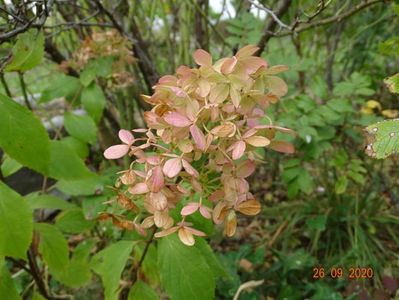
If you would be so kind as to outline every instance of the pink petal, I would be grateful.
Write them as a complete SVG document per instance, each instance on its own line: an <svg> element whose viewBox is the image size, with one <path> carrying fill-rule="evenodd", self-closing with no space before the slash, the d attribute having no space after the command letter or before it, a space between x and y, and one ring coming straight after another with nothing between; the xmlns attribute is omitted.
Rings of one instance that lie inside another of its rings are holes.
<svg viewBox="0 0 399 300"><path fill-rule="evenodd" d="M183 207L181 211L181 215L185 216L190 215L197 211L199 207L199 203L196 203L192 202Z"/></svg>
<svg viewBox="0 0 399 300"><path fill-rule="evenodd" d="M211 215L209 210L210 209L204 206L201 206L200 208L200 212L203 217L207 219L211 219Z"/></svg>
<svg viewBox="0 0 399 300"><path fill-rule="evenodd" d="M160 122L161 118L155 113L151 111L147 111L145 112L144 113L144 117L145 121L149 128L158 129L162 129L166 127L165 125Z"/></svg>
<svg viewBox="0 0 399 300"><path fill-rule="evenodd" d="M207 235L203 232L190 227L184 227L186 230L194 235L199 236L205 236Z"/></svg>
<svg viewBox="0 0 399 300"><path fill-rule="evenodd" d="M245 160L239 164L237 168L236 175L241 178L245 178L251 175L255 170L256 166L254 162L250 160Z"/></svg>
<svg viewBox="0 0 399 300"><path fill-rule="evenodd" d="M152 192L159 192L164 186L164 178L162 170L160 166L156 166L152 171L152 175L150 179L149 178L150 187Z"/></svg>
<svg viewBox="0 0 399 300"><path fill-rule="evenodd" d="M155 235L153 235L157 238L162 237L164 237L171 234L175 232L180 228L178 227L172 227L167 229L166 229L162 231L155 233Z"/></svg>
<svg viewBox="0 0 399 300"><path fill-rule="evenodd" d="M191 125L192 123L190 120L181 114L177 112L169 112L171 113L166 113L164 117L164 120L169 124L176 127L186 127Z"/></svg>
<svg viewBox="0 0 399 300"><path fill-rule="evenodd" d="M291 154L295 153L295 149L293 145L287 142L283 141L279 141L273 140L268 147L269 148L279 152L290 154Z"/></svg>
<svg viewBox="0 0 399 300"><path fill-rule="evenodd" d="M124 129L121 129L118 134L121 141L126 144L130 145L131 144L134 142L134 138L133 134L129 131Z"/></svg>
<svg viewBox="0 0 399 300"><path fill-rule="evenodd" d="M108 148L104 151L104 157L108 159L117 159L122 157L128 153L130 147L128 146L130 145L121 144L119 145L115 145Z"/></svg>
<svg viewBox="0 0 399 300"><path fill-rule="evenodd" d="M236 160L242 157L246 148L246 145L244 141L239 141L234 144L235 146L233 150L232 155L233 160Z"/></svg>
<svg viewBox="0 0 399 300"><path fill-rule="evenodd" d="M182 163L183 167L187 173L195 177L199 177L199 175L198 171L193 168L190 163L189 163L185 160L183 158Z"/></svg>
<svg viewBox="0 0 399 300"><path fill-rule="evenodd" d="M170 159L164 164L163 169L164 174L170 178L172 178L176 176L181 171L182 167L182 162L180 158L172 158L174 159Z"/></svg>
<svg viewBox="0 0 399 300"><path fill-rule="evenodd" d="M146 183L139 183L134 186L128 189L129 192L134 195L139 194L143 194L149 192L149 189Z"/></svg>
<svg viewBox="0 0 399 300"><path fill-rule="evenodd" d="M252 74L256 72L259 68L263 66L267 66L267 63L262 59L263 58L250 56L251 57L242 58L240 61L244 66L248 74Z"/></svg>
<svg viewBox="0 0 399 300"><path fill-rule="evenodd" d="M210 195L207 199L211 201L214 202L223 198L224 196L224 191L222 190L217 190L215 191L211 194Z"/></svg>
<svg viewBox="0 0 399 300"><path fill-rule="evenodd" d="M205 137L202 131L194 124L190 127L190 132L196 145L196 146L199 150L203 151L205 150L206 142Z"/></svg>
<svg viewBox="0 0 399 300"><path fill-rule="evenodd" d="M236 53L236 57L238 58L247 57L252 55L258 51L259 49L259 48L253 45L247 45L242 48Z"/></svg>
<svg viewBox="0 0 399 300"><path fill-rule="evenodd" d="M185 97L187 96L186 92L182 89L178 87L173 86L169 88L174 92L177 97Z"/></svg>
<svg viewBox="0 0 399 300"><path fill-rule="evenodd" d="M228 74L232 72L237 63L237 59L234 55L233 57L226 59L221 68L221 72L224 74Z"/></svg>
<svg viewBox="0 0 399 300"><path fill-rule="evenodd" d="M212 63L212 58L210 54L206 51L202 49L198 49L193 53L193 57L195 61L198 65L203 66L201 65L210 66Z"/></svg>

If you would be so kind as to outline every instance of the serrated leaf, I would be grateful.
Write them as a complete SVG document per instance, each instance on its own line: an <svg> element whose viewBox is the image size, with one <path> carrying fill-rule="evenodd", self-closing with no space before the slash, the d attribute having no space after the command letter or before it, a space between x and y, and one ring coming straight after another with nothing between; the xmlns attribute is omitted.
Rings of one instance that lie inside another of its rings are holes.
<svg viewBox="0 0 399 300"><path fill-rule="evenodd" d="M90 116L94 119L97 124L101 118L106 101L105 95L99 86L93 82L83 90L81 97L81 101L83 105L83 106Z"/></svg>
<svg viewBox="0 0 399 300"><path fill-rule="evenodd" d="M78 93L80 92L81 85L78 78L64 75L59 75L61 76L57 76L49 82L51 83L48 88L42 91L39 103L44 103L63 97L68 100L72 100L78 97Z"/></svg>
<svg viewBox="0 0 399 300"><path fill-rule="evenodd" d="M139 279L132 287L129 292L128 299L129 300L155 300L159 299L159 297L155 291L148 285Z"/></svg>
<svg viewBox="0 0 399 300"><path fill-rule="evenodd" d="M118 290L121 274L125 266L127 260L131 252L134 245L134 241L119 241L104 249L96 254L92 259L90 264L92 269L101 277L104 287L105 291L104 292L105 300L118 300Z"/></svg>
<svg viewBox="0 0 399 300"><path fill-rule="evenodd" d="M5 71L17 71L24 72L37 66L41 61L43 57L44 53L44 36L42 31L37 31L36 29L32 29L24 33L18 35L16 43L12 49L12 59L10 63L6 66Z"/></svg>
<svg viewBox="0 0 399 300"><path fill-rule="evenodd" d="M229 275L224 268L222 264L216 256L215 254L209 245L203 238L197 237L196 240L195 246L201 253L201 254L205 259L209 267L210 267L214 274L215 278L222 278L229 277Z"/></svg>
<svg viewBox="0 0 399 300"><path fill-rule="evenodd" d="M147 253L144 260L143 261L142 265L141 270L145 276L152 285L157 284L159 284L159 276L157 260L157 249L154 245L150 245L147 251ZM142 256L145 246L144 244L137 244L134 248L134 257L138 262Z"/></svg>
<svg viewBox="0 0 399 300"><path fill-rule="evenodd" d="M0 299L14 300L18 300L22 299L19 295L13 280L7 267L3 258L0 257Z"/></svg>
<svg viewBox="0 0 399 300"><path fill-rule="evenodd" d="M66 200L61 199L54 196L45 194L41 195L40 195L36 193L35 193L25 196L25 198L28 204L32 210L37 209L45 208L48 209L57 209L64 210L73 209L77 206L71 203Z"/></svg>
<svg viewBox="0 0 399 300"><path fill-rule="evenodd" d="M26 257L26 252L31 242L32 238L33 220L32 213L26 201L17 193L0 181L0 256L10 256L25 259Z"/></svg>
<svg viewBox="0 0 399 300"><path fill-rule="evenodd" d="M76 209L65 211L59 214L56 219L56 226L62 231L66 233L78 234L93 228L96 222L92 220L87 220L84 215L82 210L79 208Z"/></svg>
<svg viewBox="0 0 399 300"><path fill-rule="evenodd" d="M69 257L68 245L67 241L58 228L53 225L45 223L35 223L34 229L38 232L40 239L39 247L39 251L42 255L49 268L55 272L61 272L65 271L68 265L69 260L68 255Z"/></svg>
<svg viewBox="0 0 399 300"><path fill-rule="evenodd" d="M68 267L62 272L56 272L55 276L59 281L68 286L76 288L82 286L86 284L90 281L91 277L90 265L88 259L91 251L94 245L93 241L86 241L81 243L74 249L72 258L69 262Z"/></svg>
<svg viewBox="0 0 399 300"><path fill-rule="evenodd" d="M38 118L30 111L25 107L19 104L13 100L5 96L0 94L0 146L9 156L23 165L33 169L44 174L48 173L50 161L50 141L47 132Z"/></svg>
<svg viewBox="0 0 399 300"><path fill-rule="evenodd" d="M74 179L68 180L59 180L56 185L59 190L66 194L75 196L80 195L93 195L103 191L104 187L100 177L93 173L90 177L80 179L72 180Z"/></svg>
<svg viewBox="0 0 399 300"><path fill-rule="evenodd" d="M158 262L161 282L167 293L173 300L183 300L187 299L194 300L199 300L214 299L215 281L214 274L199 250L195 247L189 247L180 242L176 234L173 234L163 238L159 241L158 256Z"/></svg>
<svg viewBox="0 0 399 300"><path fill-rule="evenodd" d="M80 115L76 115L72 113L68 112L64 114L64 125L68 133L72 136L83 142L86 142L92 144L96 141L97 130L96 125L92 118L88 116Z"/></svg>
<svg viewBox="0 0 399 300"><path fill-rule="evenodd" d="M387 157L398 152L399 150L399 119L393 120L388 120L380 122L370 125L366 128L368 143L366 147L366 154L378 159L382 159Z"/></svg>
<svg viewBox="0 0 399 300"><path fill-rule="evenodd" d="M60 141L68 146L75 151L80 158L83 159L87 157L89 153L89 149L87 144L71 136L69 136L62 138Z"/></svg>
<svg viewBox="0 0 399 300"><path fill-rule="evenodd" d="M51 155L51 162L49 176L57 179L74 180L83 178L87 178L93 176L93 173L91 173L73 149L68 146L60 141L50 141Z"/></svg>
<svg viewBox="0 0 399 300"><path fill-rule="evenodd" d="M85 65L84 69L80 74L80 80L83 85L86 86L90 85L93 80L98 76L105 77L111 74L112 70L113 58L111 57L98 57L100 58L92 59Z"/></svg>

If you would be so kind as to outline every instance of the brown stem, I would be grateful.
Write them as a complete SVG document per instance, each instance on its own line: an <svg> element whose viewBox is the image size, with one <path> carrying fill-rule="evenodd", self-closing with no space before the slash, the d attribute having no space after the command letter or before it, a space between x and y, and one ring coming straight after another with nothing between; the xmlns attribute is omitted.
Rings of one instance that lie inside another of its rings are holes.
<svg viewBox="0 0 399 300"><path fill-rule="evenodd" d="M51 299L51 297L49 296L44 283L35 259L35 256L33 252L32 248L30 248L27 253L29 266L30 266L31 273L35 281L38 288L39 292L43 297L47 299Z"/></svg>
<svg viewBox="0 0 399 300"><path fill-rule="evenodd" d="M269 18L269 20L265 27L264 32L259 42L258 43L259 50L257 54L259 57L264 50L268 41L274 34L272 33L273 31L276 27L278 23L273 18ZM291 4L292 0L283 0L280 4L275 13L275 16L280 19L288 10Z"/></svg>
<svg viewBox="0 0 399 300"><path fill-rule="evenodd" d="M371 1L366 1L353 7L353 8L345 13L336 15L320 20L305 24L299 26L293 30L286 30L279 33L275 33L269 32L271 36L281 37L311 29L315 27L321 26L336 22L338 23L348 18L362 10L372 5L379 3L384 3L384 0L373 0Z"/></svg>
<svg viewBox="0 0 399 300"><path fill-rule="evenodd" d="M26 267L24 263L11 257L7 257L7 259L8 259L14 263L16 265L23 269L28 273L32 275L32 273L30 269Z"/></svg>

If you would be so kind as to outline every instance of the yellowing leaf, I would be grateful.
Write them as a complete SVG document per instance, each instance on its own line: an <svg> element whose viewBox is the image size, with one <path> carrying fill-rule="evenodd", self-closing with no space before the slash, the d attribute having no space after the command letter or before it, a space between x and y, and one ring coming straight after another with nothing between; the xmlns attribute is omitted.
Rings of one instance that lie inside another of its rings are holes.
<svg viewBox="0 0 399 300"><path fill-rule="evenodd" d="M399 111L394 109L386 109L381 112L382 115L388 118L397 118L399 115Z"/></svg>
<svg viewBox="0 0 399 300"><path fill-rule="evenodd" d="M246 143L247 143L255 147L264 147L270 144L270 140L268 138L261 136L252 136L245 139Z"/></svg>
<svg viewBox="0 0 399 300"><path fill-rule="evenodd" d="M288 91L288 87L286 83L280 78L276 76L266 76L265 84L271 93L279 97L284 96Z"/></svg>

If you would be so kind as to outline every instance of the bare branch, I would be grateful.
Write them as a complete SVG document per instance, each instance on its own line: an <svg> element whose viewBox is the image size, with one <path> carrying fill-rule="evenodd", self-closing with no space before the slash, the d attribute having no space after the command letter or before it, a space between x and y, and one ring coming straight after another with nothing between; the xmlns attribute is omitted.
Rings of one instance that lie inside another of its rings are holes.
<svg viewBox="0 0 399 300"><path fill-rule="evenodd" d="M321 26L336 22L340 22L348 18L366 8L372 5L379 3L384 3L384 0L373 0L371 1L367 1L355 6L350 10L345 13L338 15L334 15L334 16L323 19L299 26L295 29L292 31L286 31L274 34L274 36L279 37L286 36L292 34L297 34L304 31L311 29L315 27Z"/></svg>
<svg viewBox="0 0 399 300"><path fill-rule="evenodd" d="M283 23L273 11L265 7L259 3L257 3L253 0L246 0L249 2L254 6L259 9L264 11L273 18L276 23L277 21L277 23L280 27L290 29L291 31L291 27Z"/></svg>
<svg viewBox="0 0 399 300"><path fill-rule="evenodd" d="M263 52L267 43L272 36L274 36L273 31L278 23L274 20L276 19L271 19L266 25L264 31L264 32L258 44L259 49L258 54L259 55ZM291 4L292 0L284 0L282 1L281 1L279 6L276 11L274 15L279 19L280 18L287 12L289 7Z"/></svg>

